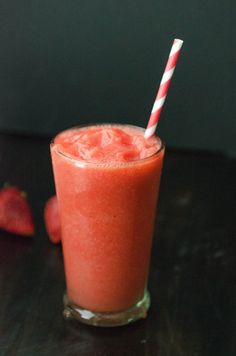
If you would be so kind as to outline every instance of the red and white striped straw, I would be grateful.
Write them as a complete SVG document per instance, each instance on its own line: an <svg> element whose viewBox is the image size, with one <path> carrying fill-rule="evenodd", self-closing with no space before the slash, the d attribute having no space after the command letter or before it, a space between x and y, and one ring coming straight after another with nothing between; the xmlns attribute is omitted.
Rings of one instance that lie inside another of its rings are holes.
<svg viewBox="0 0 236 356"><path fill-rule="evenodd" d="M167 94L169 87L175 68L183 42L182 40L178 39L174 39L174 40L169 56L160 85L154 104L152 110L147 127L144 134L145 138L151 137L155 132L159 119L162 110Z"/></svg>

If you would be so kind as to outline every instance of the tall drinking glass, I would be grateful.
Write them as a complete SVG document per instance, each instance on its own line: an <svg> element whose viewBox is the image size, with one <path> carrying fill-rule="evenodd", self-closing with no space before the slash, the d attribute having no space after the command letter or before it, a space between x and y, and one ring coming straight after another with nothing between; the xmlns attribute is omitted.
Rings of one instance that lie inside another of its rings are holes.
<svg viewBox="0 0 236 356"><path fill-rule="evenodd" d="M160 180L164 155L164 146L158 137L153 138L154 150L148 157L123 162L104 160L94 162L89 159L76 157L70 149L67 153L66 144L62 148L61 141L66 142L68 136L74 146L81 145L79 138L80 131L99 127L117 129L127 129L143 135L144 129L129 125L103 124L69 129L57 135L51 145L51 154L62 229L62 243L67 290L64 297L64 316L77 319L87 324L102 326L113 326L126 324L146 316L150 303L150 298L147 287L150 257ZM129 145L124 153L128 157L130 153ZM98 142L93 148L99 150ZM111 142L112 147L116 142Z"/></svg>

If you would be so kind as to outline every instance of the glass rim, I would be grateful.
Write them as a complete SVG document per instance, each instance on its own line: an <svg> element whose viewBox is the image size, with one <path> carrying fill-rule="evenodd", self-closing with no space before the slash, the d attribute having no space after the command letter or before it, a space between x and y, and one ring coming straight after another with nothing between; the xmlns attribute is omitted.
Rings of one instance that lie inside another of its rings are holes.
<svg viewBox="0 0 236 356"><path fill-rule="evenodd" d="M159 155L165 148L165 144L163 140L155 134L154 135L160 143L160 146L158 150L149 156L143 158L137 159L131 161L119 162L115 161L107 162L96 162L88 160L84 160L80 158L77 158L71 155L66 153L59 149L55 149L55 153L62 157L62 158L74 163L79 166L91 166L107 168L112 167L122 167L136 164L147 161ZM132 128L136 128L141 129L145 133L145 128L135 125L130 124L110 123L90 123L88 124L76 125L61 131L53 137L50 143L50 147L52 148L56 146L55 139L61 134L68 131L90 127L95 126L111 126L122 127L127 126Z"/></svg>

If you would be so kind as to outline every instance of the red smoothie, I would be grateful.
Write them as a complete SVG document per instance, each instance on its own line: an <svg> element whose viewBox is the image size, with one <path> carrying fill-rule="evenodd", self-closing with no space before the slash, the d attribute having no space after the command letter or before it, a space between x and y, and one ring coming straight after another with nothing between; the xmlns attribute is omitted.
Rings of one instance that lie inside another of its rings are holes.
<svg viewBox="0 0 236 356"><path fill-rule="evenodd" d="M105 124L70 129L58 134L51 146L51 152L56 188L60 211L62 230L62 240L68 299L82 308L96 312L114 312L126 310L134 305L143 298L147 282L155 216L164 152L160 139L155 136L148 139L144 139L144 130L138 127L125 125Z"/></svg>

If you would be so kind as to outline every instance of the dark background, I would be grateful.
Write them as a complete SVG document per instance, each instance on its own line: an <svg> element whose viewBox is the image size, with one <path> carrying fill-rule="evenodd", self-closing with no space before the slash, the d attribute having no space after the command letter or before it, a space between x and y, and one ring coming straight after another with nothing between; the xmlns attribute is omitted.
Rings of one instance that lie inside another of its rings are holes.
<svg viewBox="0 0 236 356"><path fill-rule="evenodd" d="M0 0L0 130L53 135L60 130L73 125L91 122L125 122L145 126L152 106L173 39L180 38L184 40L184 45L165 106L159 127L159 133L169 146L178 147L217 150L236 155L236 112L235 108L236 92L236 52L235 29L236 8L235 0L204 1L196 0L122 1L102 0L98 1L28 0Z"/></svg>

